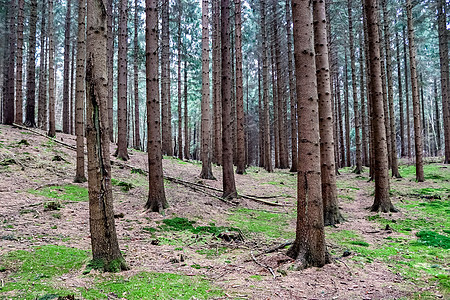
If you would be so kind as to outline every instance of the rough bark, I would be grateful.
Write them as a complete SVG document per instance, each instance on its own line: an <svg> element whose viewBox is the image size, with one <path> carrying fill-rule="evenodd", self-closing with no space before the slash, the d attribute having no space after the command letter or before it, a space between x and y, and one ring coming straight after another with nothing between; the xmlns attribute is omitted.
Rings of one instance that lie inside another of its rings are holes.
<svg viewBox="0 0 450 300"><path fill-rule="evenodd" d="M48 21L49 23L48 27L49 43L49 111L48 126L49 124L48 132L48 136L52 137L56 137L55 122L55 76L54 59L55 49L53 37L53 0L48 0L49 8L49 17Z"/></svg>
<svg viewBox="0 0 450 300"><path fill-rule="evenodd" d="M286 254L299 261L302 267L323 267L328 261L325 240L320 171L320 148L318 102L314 48L313 44L314 40L312 27L313 23L311 9L311 0L292 0L292 7L294 30L294 51L296 74L298 113L298 126L302 128L299 132L299 147L298 182L297 195L298 199L297 212L296 237L294 243Z"/></svg>
<svg viewBox="0 0 450 300"><path fill-rule="evenodd" d="M7 60L5 60L6 75L3 81L6 81L6 85L3 87L3 91L4 95L2 103L2 120L3 124L11 125L14 121L15 116L14 109L14 85L15 81L14 74L16 42L16 32L15 28L16 18L16 7L15 0L11 0L9 4L7 16L9 20L7 21L8 31L6 35L6 42L9 47L9 51L5 50L5 56L9 56Z"/></svg>
<svg viewBox="0 0 450 300"><path fill-rule="evenodd" d="M237 143L236 147L237 151L236 156L237 156L236 171L237 174L244 174L245 170L245 146L244 115L243 83L242 64L242 50L241 27L241 0L234 0L235 8L235 42L236 64L236 119Z"/></svg>
<svg viewBox="0 0 450 300"><path fill-rule="evenodd" d="M221 64L220 59L221 55L220 34L221 29L220 18L220 1L213 1L212 5L213 27L212 45L213 49L212 53L213 67L213 111L214 141L213 162L218 165L222 165L222 117L221 82Z"/></svg>
<svg viewBox="0 0 450 300"><path fill-rule="evenodd" d="M411 84L413 103L413 110L414 132L416 167L416 181L421 182L425 180L424 176L423 165L423 147L421 126L420 117L420 109L418 83L417 69L416 64L416 53L414 37L414 30L412 16L412 7L411 0L407 0L406 6L407 14L408 39L409 43L410 68L411 78Z"/></svg>
<svg viewBox="0 0 450 300"><path fill-rule="evenodd" d="M437 89L437 80L438 79L434 78L434 92L435 108L436 136L435 155L436 156L438 156L441 149L441 128L440 117L441 115L439 109L439 101Z"/></svg>
<svg viewBox="0 0 450 300"><path fill-rule="evenodd" d="M106 9L102 0L87 0L87 37L86 41L87 61L86 67L87 123L86 127L88 156L89 218L93 260L102 262L106 271L115 271L126 270L127 266L122 256L118 243L115 227L113 204L108 128L107 105L108 92L107 87L106 48Z"/></svg>
<svg viewBox="0 0 450 300"><path fill-rule="evenodd" d="M171 125L170 86L170 58L169 13L169 0L163 0L161 6L162 27L161 48L161 90L162 112L162 150L165 155L173 156L172 133Z"/></svg>
<svg viewBox="0 0 450 300"><path fill-rule="evenodd" d="M271 42L270 51L270 60L272 72L271 71L272 83L272 93L273 115L273 138L275 161L275 168L280 168L280 147L279 124L279 109L278 92L276 88L277 82L276 75L274 46Z"/></svg>
<svg viewBox="0 0 450 300"><path fill-rule="evenodd" d="M18 0L18 6L17 29L17 51L16 72L15 76L16 82L15 108L15 123L22 124L23 120L23 88L22 86L23 82L22 78L23 74L23 54L24 46L23 42L24 20L24 0Z"/></svg>
<svg viewBox="0 0 450 300"><path fill-rule="evenodd" d="M388 165L390 170L392 164L391 141L390 119L389 117L388 100L387 81L386 79L387 77L385 64L386 60L386 48L381 44L380 44L381 58L382 89L383 93L383 107L384 111L385 119L384 118L385 123L388 154ZM381 43L383 38L381 30L381 24L379 28L380 43Z"/></svg>
<svg viewBox="0 0 450 300"><path fill-rule="evenodd" d="M46 24L46 1L42 1L42 12L40 34L40 56L39 77L38 100L38 122L37 124L40 129L46 130L47 122L47 95L45 77L46 70L45 69L45 56Z"/></svg>
<svg viewBox="0 0 450 300"><path fill-rule="evenodd" d="M27 80L26 87L27 85L26 96L26 108L25 125L28 127L36 127L35 112L35 91L36 87L35 78L36 60L35 62L36 46L36 34L37 12L37 0L31 0L30 4L29 37L28 49L27 70Z"/></svg>
<svg viewBox="0 0 450 300"><path fill-rule="evenodd" d="M405 82L405 87L406 109L406 123L407 130L406 134L407 136L407 154L408 158L412 158L412 150L411 152L412 146L411 140L410 115L410 109L409 92L408 73L407 52L407 38L404 26L402 32L403 37L404 49L404 60Z"/></svg>
<svg viewBox="0 0 450 300"><path fill-rule="evenodd" d="M333 121L332 98L330 79L330 70L329 63L327 29L325 2L322 0L314 0L313 5L314 35L314 42L316 70L318 99L319 121L320 143L320 155L321 179L323 206L323 216L325 225L334 225L342 222L342 217L339 211L336 186L335 157L335 152L333 132Z"/></svg>
<svg viewBox="0 0 450 300"><path fill-rule="evenodd" d="M405 140L404 119L404 105L403 92L402 85L401 68L400 51L400 47L398 35L398 32L396 32L396 37L397 59L397 65L398 87L399 110L400 117L399 115L400 125L400 150L401 148L400 154L401 158L406 156L406 144Z"/></svg>
<svg viewBox="0 0 450 300"><path fill-rule="evenodd" d="M339 128L340 148L340 160L341 164L340 167L342 167L346 166L345 163L345 146L344 141L343 120L343 115L341 105L341 100L340 83L339 76L340 75L336 74L336 94L337 98L338 118Z"/></svg>
<svg viewBox="0 0 450 300"><path fill-rule="evenodd" d="M362 148L361 146L362 152L362 163L365 167L370 165L369 160L368 150L367 148L368 142L367 135L368 137L367 128L367 116L366 109L365 90L364 71L365 73L364 64L364 54L363 56L364 51L363 36L363 32L360 33L360 55L359 59L360 71L360 88L361 110L361 136Z"/></svg>
<svg viewBox="0 0 450 300"><path fill-rule="evenodd" d="M222 75L222 88L221 92L222 104L222 143L223 185L223 198L228 199L237 197L237 193L235 183L233 167L233 154L232 131L231 106L231 91L232 87L231 82L231 67L230 50L231 46L230 39L230 26L229 22L230 4L230 0L221 0L221 22L222 26L221 35L221 48L222 58L221 65Z"/></svg>
<svg viewBox="0 0 450 300"><path fill-rule="evenodd" d="M345 54L344 75L344 96L345 124L345 154L346 152L345 161L345 166L350 168L351 164L351 155L350 151L351 147L350 140L350 120L349 97L348 74L348 58L346 49L344 49Z"/></svg>
<svg viewBox="0 0 450 300"><path fill-rule="evenodd" d="M70 105L69 101L70 85L70 54L71 22L71 0L67 0L66 5L65 28L64 33L65 31L64 46L64 56L63 79L63 122L62 127L63 133L70 133Z"/></svg>
<svg viewBox="0 0 450 300"><path fill-rule="evenodd" d="M188 78L187 80L188 73L187 60L185 60L184 67L184 120L184 135L185 139L184 146L184 158L187 160L191 159L190 158L190 135L188 129L189 120L188 117L188 107L187 103L188 93Z"/></svg>
<svg viewBox="0 0 450 300"><path fill-rule="evenodd" d="M374 152L374 161L375 197L371 210L386 212L395 211L389 197L389 185L388 158L386 138L386 130L384 120L383 95L381 77L382 77L381 68L381 64L380 41L378 23L378 9L377 0L365 0L365 16L367 21L368 41L370 68L370 86L372 117L372 128Z"/></svg>
<svg viewBox="0 0 450 300"><path fill-rule="evenodd" d="M113 80L114 58L114 39L113 26L114 28L113 21L113 0L107 0L107 59L108 65L107 63L108 85L108 115L109 133L110 141L113 142L114 140L113 111Z"/></svg>
<svg viewBox="0 0 450 300"><path fill-rule="evenodd" d="M158 49L157 26L158 19L157 4L157 0L146 0L146 95L148 136L147 147L148 154L149 186L150 186L148 199L145 208L154 212L162 212L168 205L165 195L162 165L162 149L160 127L160 107L159 94L158 71Z"/></svg>
<svg viewBox="0 0 450 300"><path fill-rule="evenodd" d="M139 54L138 35L139 21L139 13L138 15L139 5L138 0L135 0L134 7L134 48L133 57L134 61L133 61L134 95L134 140L133 145L135 149L140 150L142 149L141 145L140 130L140 114L139 103L140 105L139 96L139 77L138 72L139 62L138 58Z"/></svg>
<svg viewBox="0 0 450 300"><path fill-rule="evenodd" d="M178 0L178 7L177 32L178 64L177 62L178 97L178 124L177 147L177 154L179 159L183 159L183 147L182 134L182 78L181 72L182 56L181 52L182 52L181 23L182 8L181 7L181 0Z"/></svg>

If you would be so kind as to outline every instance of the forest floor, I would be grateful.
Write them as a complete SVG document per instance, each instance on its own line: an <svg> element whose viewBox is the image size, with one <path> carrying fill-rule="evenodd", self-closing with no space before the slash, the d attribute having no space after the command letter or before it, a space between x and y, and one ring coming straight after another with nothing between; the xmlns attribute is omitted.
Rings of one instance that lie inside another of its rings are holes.
<svg viewBox="0 0 450 300"><path fill-rule="evenodd" d="M90 246L87 184L74 184L75 152L53 141L25 130L0 125L0 299L55 299L71 295L78 299L376 299L450 299L450 167L435 163L425 166L425 183L414 182L415 167L402 163L400 170L404 178L391 180L391 199L400 212L389 214L378 214L367 211L373 200L373 183L368 181L368 174L355 175L348 169L342 169L337 182L341 211L347 221L334 227L326 227L326 242L333 262L321 268L297 270L295 262L285 255L287 247L272 253L263 253L294 238L296 215L296 175L282 169L269 174L260 168L250 167L245 175L235 175L238 193L259 196L279 196L265 201L275 201L283 206L272 206L242 198L233 203L227 203L171 181L165 181L166 195L170 206L163 215L143 211L148 189L148 177L122 165L126 165L147 170L146 153L130 149L130 161L120 162L112 157L114 205L119 243L130 270L116 274L90 270ZM214 166L212 171L218 180L199 180L201 164L166 157L163 162L165 175L221 189L221 168ZM75 137L58 133L57 139L75 146Z"/></svg>

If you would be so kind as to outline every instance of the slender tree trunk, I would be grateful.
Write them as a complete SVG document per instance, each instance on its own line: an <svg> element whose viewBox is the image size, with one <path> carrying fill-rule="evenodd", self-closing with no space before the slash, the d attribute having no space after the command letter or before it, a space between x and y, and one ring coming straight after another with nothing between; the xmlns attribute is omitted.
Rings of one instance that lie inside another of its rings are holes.
<svg viewBox="0 0 450 300"><path fill-rule="evenodd" d="M73 123L74 125L74 88L75 90L74 84L75 60L75 56L76 40L74 39L72 44L71 55L70 79L69 94L69 132L72 136L74 133L74 128Z"/></svg>
<svg viewBox="0 0 450 300"><path fill-rule="evenodd" d="M184 77L184 134L185 138L184 149L184 156L186 160L190 160L190 135L188 129L189 120L188 117L188 108L187 101L188 91L188 87L187 74L188 76L187 60L185 60Z"/></svg>
<svg viewBox="0 0 450 300"><path fill-rule="evenodd" d="M274 144L275 164L275 168L280 168L280 145L279 140L280 142L279 131L279 106L278 95L276 87L276 71L274 58L275 56L273 43L271 43L270 49L271 54L270 56L272 73L271 71L272 79L272 95L273 111L273 134Z"/></svg>
<svg viewBox="0 0 450 300"><path fill-rule="evenodd" d="M134 140L133 145L134 143L134 148L138 150L142 150L140 136L140 112L139 103L140 105L139 96L139 74L138 76L139 68L139 58L138 60L139 52L138 36L139 20L139 16L138 12L139 8L139 4L138 0L135 0L134 10L134 50L133 55L134 63L133 61L134 94Z"/></svg>
<svg viewBox="0 0 450 300"><path fill-rule="evenodd" d="M411 158L412 150L411 152L412 147L411 140L410 116L410 108L409 93L408 74L407 53L406 48L407 50L407 38L405 30L405 27L403 27L403 31L404 53L404 59L405 81L405 86L406 108L406 113L407 135L407 148L408 158Z"/></svg>
<svg viewBox="0 0 450 300"><path fill-rule="evenodd" d="M86 77L87 99L87 144L89 169L88 174L90 226L93 259L103 263L106 271L118 271L128 269L119 247L115 227L111 179L111 171L108 130L107 101L108 94L107 85L106 52L106 9L102 0L87 0L87 39L86 48L87 52Z"/></svg>
<svg viewBox="0 0 450 300"><path fill-rule="evenodd" d="M265 164L264 165L265 160L264 147L264 139L265 135L264 130L264 111L262 99L261 84L262 75L260 74L262 73L261 66L261 54L259 54L258 61L258 110L259 116L258 120L259 136L259 167L260 167L264 168Z"/></svg>
<svg viewBox="0 0 450 300"><path fill-rule="evenodd" d="M244 119L243 85L242 64L242 52L241 29L241 0L234 0L235 8L235 41L236 63L236 112L237 142L237 147L236 145L237 153L236 152L237 160L237 164L236 174L244 174L245 170L245 142Z"/></svg>
<svg viewBox="0 0 450 300"><path fill-rule="evenodd" d="M16 32L15 28L16 24L16 7L15 0L11 0L9 4L8 10L6 18L10 19L7 21L8 31L6 35L6 39L5 44L7 43L9 46L9 51L5 50L5 58L8 54L8 59L4 63L8 65L5 66L6 72L4 80L6 81L6 86L4 86L4 95L3 99L2 108L3 112L2 119L3 124L11 125L14 121L15 116L14 109L14 104L15 100L14 95L14 85L15 81L14 74L15 76L14 68L15 64L16 36Z"/></svg>
<svg viewBox="0 0 450 300"><path fill-rule="evenodd" d="M321 179L323 206L323 216L325 225L334 225L342 221L342 217L339 211L336 186L335 157L333 131L333 121L332 100L330 78L330 71L328 49L327 28L325 2L320 0L314 0L313 5L314 36L317 83L319 118L320 144L320 155Z"/></svg>
<svg viewBox="0 0 450 300"><path fill-rule="evenodd" d="M373 115L372 129L374 141L374 156L375 198L371 210L386 212L395 211L389 197L389 180L386 136L386 132L384 120L383 95L381 78L383 75L381 71L380 46L380 41L378 23L378 9L377 0L365 0L365 16L367 20L370 67L370 89Z"/></svg>
<svg viewBox="0 0 450 300"><path fill-rule="evenodd" d="M170 92L170 52L169 19L169 0L164 0L161 5L162 27L162 34L161 47L162 51L161 56L162 61L161 64L161 90L162 112L162 148L163 154L173 156L171 117L172 117L171 111L170 98L171 93Z"/></svg>
<svg viewBox="0 0 450 300"><path fill-rule="evenodd" d="M292 23L291 18L291 13L290 0L286 0L286 21L287 43L287 57L288 61L289 83L289 90L291 117L290 121L291 129L291 167L290 172L297 172L298 155L297 148L297 118L296 107L295 86L294 71L292 59L292 36L291 27Z"/></svg>
<svg viewBox="0 0 450 300"><path fill-rule="evenodd" d="M177 153L179 159L183 159L183 155L182 128L182 82L181 67L182 61L181 56L182 48L181 50L182 45L181 30L181 14L182 16L181 0L178 0L178 26L177 24L178 32L177 42L178 48L178 66L177 70L178 80L178 136L177 143L178 149Z"/></svg>
<svg viewBox="0 0 450 300"><path fill-rule="evenodd" d="M48 27L49 43L49 117L48 121L49 127L48 132L48 136L52 137L56 137L55 122L55 76L54 59L55 49L53 37L53 0L48 0L49 6L49 17L48 21L49 23Z"/></svg>
<svg viewBox="0 0 450 300"><path fill-rule="evenodd" d="M223 198L233 198L237 197L233 168L233 156L232 133L231 104L231 91L232 87L231 82L231 69L230 50L231 46L230 39L230 28L229 20L230 4L230 0L221 0L221 20L222 28L221 32L222 74L222 130L222 144L223 148L222 152L223 174Z"/></svg>
<svg viewBox="0 0 450 300"><path fill-rule="evenodd" d="M362 164L365 166L370 166L369 161L367 145L368 145L367 138L367 122L366 105L365 96L364 67L364 58L363 54L364 52L363 35L363 31L360 34L360 55L359 59L360 71L360 87L361 109L361 125L362 157Z"/></svg>
<svg viewBox="0 0 450 300"><path fill-rule="evenodd" d="M38 103L38 122L37 124L40 129L46 130L46 126L47 124L46 120L47 116L47 98L45 76L46 71L45 68L45 58L44 60L45 55L46 25L46 1L42 1L42 13L40 35L40 55L39 78Z"/></svg>
<svg viewBox="0 0 450 300"><path fill-rule="evenodd" d="M346 166L345 161L345 146L344 141L343 120L343 115L341 107L341 98L340 85L340 81L337 73L336 78L336 91L338 110L339 133L340 141L340 146L341 162L341 166L339 167L343 167Z"/></svg>
<svg viewBox="0 0 450 300"><path fill-rule="evenodd" d="M212 6L213 10L212 14L213 18L213 37L212 41L213 51L212 55L213 65L213 95L214 137L214 150L213 161L218 165L222 165L222 126L221 128L222 120L222 111L221 88L221 64L220 60L221 54L221 47L220 34L221 30L220 17L220 1L213 1Z"/></svg>
<svg viewBox="0 0 450 300"><path fill-rule="evenodd" d="M17 50L16 73L15 77L16 81L15 109L15 123L22 124L23 120L23 89L22 85L23 67L23 53L24 47L23 42L24 20L24 0L18 0L18 6L17 29Z"/></svg>
<svg viewBox="0 0 450 300"><path fill-rule="evenodd" d="M108 115L109 133L110 141L114 143L114 137L113 114L113 81L114 59L114 27L113 22L114 24L113 18L114 20L113 11L113 0L107 0L107 48L108 46L107 53L107 57L108 65L107 63L108 85Z"/></svg>
<svg viewBox="0 0 450 300"><path fill-rule="evenodd" d="M347 53L346 49L344 49L345 55L344 76L345 74L344 85L344 90L345 122L345 131L346 161L345 166L350 168L351 164L351 154L350 149L351 151L350 136L350 119L349 100L349 96L348 75L348 62Z"/></svg>
<svg viewBox="0 0 450 300"><path fill-rule="evenodd" d="M64 50L64 58L63 81L63 133L70 133L70 105L69 101L70 85L70 54L71 20L71 0L67 0L66 7L65 29Z"/></svg>
<svg viewBox="0 0 450 300"><path fill-rule="evenodd" d="M27 88L26 95L27 99L26 108L26 112L25 125L29 127L36 127L35 114L35 90L36 86L35 79L35 72L36 64L35 60L36 46L36 34L37 12L37 0L31 0L30 5L30 15L29 26L30 30L29 35L28 51L27 68Z"/></svg>
<svg viewBox="0 0 450 300"><path fill-rule="evenodd" d="M400 47L398 35L398 32L396 32L396 37L397 59L397 66L398 86L399 108L400 118L399 116L400 122L400 135L401 157L405 157L406 155L406 145L405 141L404 122L404 105L402 84L401 69L400 51Z"/></svg>
<svg viewBox="0 0 450 300"><path fill-rule="evenodd" d="M295 59L298 109L298 127L303 129L299 131L299 143L298 186L297 191L298 195L296 237L294 243L287 253L291 257L298 260L304 268L312 266L320 267L326 264L329 260L326 252L321 185L319 121L318 104L315 57L313 44L314 40L312 28L313 23L311 11L311 0L292 0L292 6L294 30L294 55Z"/></svg>
<svg viewBox="0 0 450 300"><path fill-rule="evenodd" d="M210 102L209 66L209 35L208 22L209 12L208 7L209 3L208 0L202 0L202 91L201 114L202 112L201 121L201 133L202 145L201 150L202 170L199 178L213 180L215 179L212 172L211 155L211 149L210 145L211 137Z"/></svg>
<svg viewBox="0 0 450 300"><path fill-rule="evenodd" d="M357 174L361 174L362 170L361 142L360 129L360 124L359 105L357 96L356 79L356 67L354 51L353 23L352 20L352 0L348 0L348 11L349 33L350 54L351 68L351 77L352 83L353 103L354 115L355 133L355 137L356 153L355 151L356 159L356 167L354 171Z"/></svg>
<svg viewBox="0 0 450 300"><path fill-rule="evenodd" d="M416 179L418 182L422 182L426 179L424 177L423 164L423 151L422 134L420 120L420 111L418 83L416 63L415 57L416 53L414 37L414 30L412 18L412 7L411 0L407 0L406 8L407 10L408 39L409 43L410 64L411 80L412 91L413 99L413 108L414 130L415 149L416 163Z"/></svg>
<svg viewBox="0 0 450 300"><path fill-rule="evenodd" d="M383 105L385 120L386 134L388 154L388 165L390 170L392 165L391 138L390 122L388 104L388 95L386 77L387 77L385 65L386 57L386 47L383 47L383 44L380 44L381 58L382 86L383 96ZM380 42L382 42L383 38L381 30L381 25L379 31Z"/></svg>
<svg viewBox="0 0 450 300"><path fill-rule="evenodd" d="M149 186L150 186L148 199L145 208L154 212L162 212L168 205L165 195L163 177L161 140L160 125L160 107L159 94L158 71L158 46L157 29L158 23L157 0L146 0L146 89L147 121L148 139L147 143L149 180Z"/></svg>
<svg viewBox="0 0 450 300"><path fill-rule="evenodd" d="M438 79L434 78L434 91L435 105L435 109L436 129L436 145L435 150L436 148L435 156L439 156L439 152L442 148L441 141L441 132L439 104L439 101L437 89L437 80Z"/></svg>
<svg viewBox="0 0 450 300"><path fill-rule="evenodd" d="M425 108L424 110L425 104L423 86L423 80L422 73L420 73L419 77L420 82L418 83L420 87L420 104L421 106L420 111L421 115L423 140L425 140L423 147L424 152L426 155L428 149L426 147L426 142L428 139L426 127L425 122Z"/></svg>
<svg viewBox="0 0 450 300"><path fill-rule="evenodd" d="M76 143L77 152L76 169L76 173L74 182L79 183L86 182L84 160L84 121L85 97L86 93L85 86L85 71L86 49L86 36L85 38L86 30L85 20L86 14L86 0L78 0L78 22L77 45L76 83L76 90L75 107L76 105L75 115L76 127L75 125Z"/></svg>

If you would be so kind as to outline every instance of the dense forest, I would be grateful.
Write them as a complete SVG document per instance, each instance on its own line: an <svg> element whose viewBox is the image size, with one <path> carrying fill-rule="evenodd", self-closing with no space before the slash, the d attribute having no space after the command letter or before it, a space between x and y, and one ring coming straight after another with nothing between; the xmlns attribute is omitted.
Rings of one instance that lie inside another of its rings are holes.
<svg viewBox="0 0 450 300"><path fill-rule="evenodd" d="M430 299L450 297L450 87L448 36L448 3L444 0L366 0L362 1L304 0L0 0L0 223L0 298L10 299L262 299Z"/></svg>

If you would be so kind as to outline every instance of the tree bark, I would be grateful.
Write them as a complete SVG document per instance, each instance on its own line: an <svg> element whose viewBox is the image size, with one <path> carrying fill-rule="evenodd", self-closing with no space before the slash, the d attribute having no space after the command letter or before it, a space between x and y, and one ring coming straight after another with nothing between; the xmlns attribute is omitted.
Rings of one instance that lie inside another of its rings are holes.
<svg viewBox="0 0 450 300"><path fill-rule="evenodd" d="M400 46L398 36L398 32L396 32L396 37L397 59L397 66L398 86L399 108L400 117L399 115L400 122L400 145L401 149L400 156L405 158L406 154L406 144L405 140L404 121L404 105L402 84L401 69L400 50Z"/></svg>
<svg viewBox="0 0 450 300"><path fill-rule="evenodd" d="M162 28L161 51L161 90L162 112L162 150L165 155L173 156L171 120L170 89L170 58L169 13L169 0L163 0L161 6Z"/></svg>
<svg viewBox="0 0 450 300"><path fill-rule="evenodd" d="M188 82L187 78L188 72L187 64L187 60L186 58L184 65L185 65L184 70L184 135L185 139L184 148L184 156L186 160L190 160L190 135L188 129L189 120L188 117L188 107L187 103L188 93Z"/></svg>
<svg viewBox="0 0 450 300"><path fill-rule="evenodd" d="M107 105L108 92L107 88L106 47L107 42L106 33L106 9L102 0L87 0L87 41L86 46L87 56L86 72L87 104L87 144L89 168L88 173L90 228L93 259L102 262L106 271L118 271L128 269L120 251L117 238L114 219L111 174L108 128Z"/></svg>
<svg viewBox="0 0 450 300"><path fill-rule="evenodd" d="M113 0L107 0L107 57L108 65L107 63L108 85L108 115L109 133L110 141L114 143L114 137L113 114L113 81L114 59L114 27L113 4Z"/></svg>
<svg viewBox="0 0 450 300"><path fill-rule="evenodd" d="M370 94L373 120L372 121L372 126L374 154L374 162L375 198L371 210L386 212L395 211L389 197L389 181L388 158L386 138L386 130L384 121L383 94L381 78L383 75L381 71L381 64L380 41L378 23L378 9L377 0L365 0L365 16L367 20L369 54L370 66Z"/></svg>
<svg viewBox="0 0 450 300"><path fill-rule="evenodd" d="M329 261L326 251L324 228L323 209L321 186L319 122L315 56L314 51L313 23L311 9L311 0L292 0L292 7L294 30L294 51L296 74L298 113L298 127L303 129L299 131L299 162L298 166L297 211L296 238L292 247L288 250L287 254L301 263L302 267L322 267Z"/></svg>
<svg viewBox="0 0 450 300"><path fill-rule="evenodd" d="M63 128L63 133L70 133L70 105L69 101L70 85L70 54L71 22L71 0L67 0L66 7L65 27L64 50L64 58L63 81L63 125L62 130Z"/></svg>
<svg viewBox="0 0 450 300"><path fill-rule="evenodd" d="M54 59L55 49L53 37L53 0L49 0L49 18L48 22L49 22L48 28L49 38L49 116L48 123L49 127L48 132L48 136L52 137L56 137L55 122L55 76Z"/></svg>
<svg viewBox="0 0 450 300"><path fill-rule="evenodd" d="M436 139L435 152L435 156L438 156L442 146L441 143L441 134L440 115L441 115L439 109L439 101L437 89L437 80L438 79L434 78L434 90L435 106L436 132Z"/></svg>
<svg viewBox="0 0 450 300"><path fill-rule="evenodd" d="M46 25L46 1L42 1L42 13L40 35L40 55L39 78L38 103L38 122L37 124L40 129L46 130L47 124L47 95L45 77L46 70L45 69L45 55Z"/></svg>
<svg viewBox="0 0 450 300"><path fill-rule="evenodd" d="M411 149L412 149L411 137L410 118L410 108L409 93L408 74L407 53L406 48L407 50L407 42L406 44L407 38L404 26L402 32L403 37L404 47L404 59L405 81L405 90L406 106L406 110L407 138L407 152L408 158L411 158L412 153Z"/></svg>
<svg viewBox="0 0 450 300"><path fill-rule="evenodd" d="M139 58L138 60L139 52L138 35L139 21L139 17L138 10L140 6L138 0L135 0L134 7L135 11L134 12L134 51L133 55L134 63L133 69L134 81L134 141L133 145L136 150L142 150L141 144L140 131L140 112L139 89L139 73L138 75L139 67Z"/></svg>
<svg viewBox="0 0 450 300"><path fill-rule="evenodd" d="M23 88L22 86L23 82L22 78L23 74L23 53L24 47L23 42L24 20L24 0L18 0L18 6L17 29L17 50L16 73L15 77L16 81L15 109L15 120L14 120L16 124L22 124L23 120Z"/></svg>
<svg viewBox="0 0 450 300"><path fill-rule="evenodd" d="M344 107L345 113L345 146L346 150L345 151L346 155L345 164L346 167L351 167L351 156L350 127L350 120L349 101L349 97L348 74L348 60L347 51L348 50L344 49L345 54L344 77L344 103L345 109Z"/></svg>
<svg viewBox="0 0 450 300"><path fill-rule="evenodd" d="M37 0L31 0L30 5L30 15L29 26L30 30L29 37L28 49L27 70L27 86L26 97L27 95L26 112L25 125L28 127L36 127L35 114L35 91L36 87L35 78L36 60L35 62L36 44L36 34L37 12Z"/></svg>
<svg viewBox="0 0 450 300"><path fill-rule="evenodd" d="M244 119L244 111L243 88L242 61L242 51L241 28L241 0L234 0L235 8L235 41L236 63L236 117L237 137L237 144L236 148L237 150L236 157L237 155L236 172L238 174L244 174L245 170L245 142Z"/></svg>
<svg viewBox="0 0 450 300"><path fill-rule="evenodd" d="M367 144L368 146L367 131L367 116L366 109L365 90L364 71L365 73L364 66L364 58L363 53L365 52L364 48L363 37L363 31L360 34L360 55L359 59L360 69L360 88L361 110L361 130L362 152L362 163L365 167L370 165Z"/></svg>
<svg viewBox="0 0 450 300"><path fill-rule="evenodd" d="M327 29L325 2L321 0L314 0L313 5L314 35L316 72L317 82L319 121L320 143L320 153L321 179L323 206L323 216L325 225L334 225L340 223L343 219L339 211L336 186L335 157L334 147L332 97L330 79L330 70L329 63Z"/></svg>
<svg viewBox="0 0 450 300"><path fill-rule="evenodd" d="M183 160L183 149L182 144L183 146L182 135L182 83L181 66L182 62L181 55L182 50L181 49L182 45L181 32L181 17L182 13L181 4L181 0L178 0L178 17L177 21L178 23L177 27L178 33L177 41L178 49L178 65L177 69L178 85L178 123L177 150L178 158Z"/></svg>
<svg viewBox="0 0 450 300"><path fill-rule="evenodd" d="M237 198L237 193L235 183L233 167L233 154L232 131L231 106L231 91L232 87L231 82L231 67L230 50L231 46L230 39L229 13L230 9L230 0L221 0L221 21L222 27L221 34L222 72L222 88L221 92L222 104L222 142L223 184L223 193L222 197L226 199Z"/></svg>
<svg viewBox="0 0 450 300"><path fill-rule="evenodd" d="M212 53L213 67L212 73L213 83L213 115L214 139L213 162L218 165L222 165L222 130L221 126L222 122L221 116L222 116L221 84L221 64L220 59L221 55L220 34L221 29L220 18L220 1L212 1L212 8L213 28L212 45L213 49Z"/></svg>
<svg viewBox="0 0 450 300"><path fill-rule="evenodd" d="M146 0L146 94L148 139L147 143L149 179L149 186L150 186L148 199L145 208L151 211L161 213L168 205L165 195L162 164L162 151L160 127L160 107L159 94L158 71L158 49L157 26L158 21L157 0Z"/></svg>
<svg viewBox="0 0 450 300"><path fill-rule="evenodd" d="M416 181L421 182L425 180L424 176L423 165L423 150L422 135L420 119L420 109L418 83L416 63L415 57L416 53L414 37L414 30L412 18L412 7L411 0L407 0L406 6L407 14L408 39L409 43L410 66L411 78L411 82L413 101L414 134L416 163Z"/></svg>
<svg viewBox="0 0 450 300"><path fill-rule="evenodd" d="M5 48L5 53L8 53L8 58L4 63L8 65L4 68L7 69L4 80L6 84L4 87L4 95L3 99L2 108L3 112L2 119L3 124L12 125L14 121L15 116L14 109L14 85L15 81L14 74L15 76L14 68L15 64L16 36L16 32L15 28L16 24L16 7L15 0L11 0L8 9L7 14L8 22L7 20L8 32L6 35L6 42L9 46L9 52Z"/></svg>

